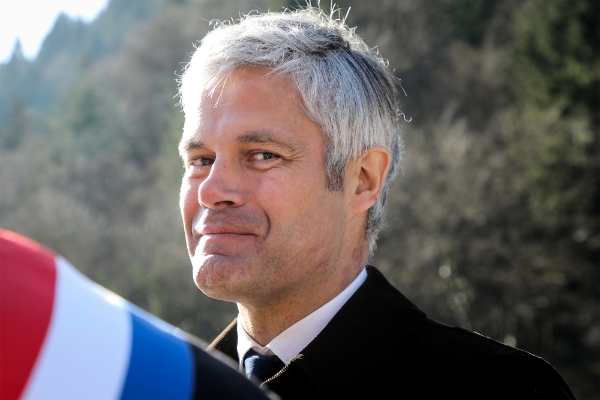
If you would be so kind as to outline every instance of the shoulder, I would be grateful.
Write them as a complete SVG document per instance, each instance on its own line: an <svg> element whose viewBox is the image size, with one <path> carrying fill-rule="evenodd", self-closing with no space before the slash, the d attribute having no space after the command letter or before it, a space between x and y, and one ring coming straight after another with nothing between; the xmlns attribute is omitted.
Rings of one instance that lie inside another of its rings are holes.
<svg viewBox="0 0 600 400"><path fill-rule="evenodd" d="M523 358L535 357L527 352L511 347L478 333L464 329L447 325L431 319L427 318L423 321L418 340L420 344L427 347L428 351L434 354L436 358L447 358L458 363L466 363L476 361L491 361L499 357L504 358Z"/></svg>
<svg viewBox="0 0 600 400"><path fill-rule="evenodd" d="M522 350L511 347L490 338L468 330L449 326L427 318L423 323L415 347L415 351L409 356L414 368L415 376L427 377L429 385L444 387L446 391L452 389L463 397L481 397L483 393L492 398L574 398L566 383L551 365L541 358Z"/></svg>
<svg viewBox="0 0 600 400"><path fill-rule="evenodd" d="M543 359L471 331L446 325L430 319L404 296L390 285L382 274L370 266L368 279L365 283L359 307L369 308L365 318L371 327L371 336L378 339L379 349L374 351L376 358L384 361L396 375L400 372L408 378L404 383L408 397L419 398L547 398L574 398L566 383L554 368Z"/></svg>

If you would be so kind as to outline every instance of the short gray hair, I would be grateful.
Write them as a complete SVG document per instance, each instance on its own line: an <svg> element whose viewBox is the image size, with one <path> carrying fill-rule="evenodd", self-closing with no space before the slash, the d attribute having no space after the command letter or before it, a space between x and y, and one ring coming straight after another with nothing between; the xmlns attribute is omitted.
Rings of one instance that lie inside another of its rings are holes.
<svg viewBox="0 0 600 400"><path fill-rule="evenodd" d="M341 190L343 186L345 167L349 161L360 156L372 146L383 146L391 153L391 163L381 195L368 212L365 234L371 256L375 248L378 232L382 225L382 216L390 184L400 166L402 151L400 135L397 80L387 67L387 62L374 49L370 49L358 35L341 20L326 14L320 9L309 5L302 9L277 13L253 13L242 17L238 23L222 22L206 35L185 69L180 81L180 99L187 120L198 113L197 106L202 95L212 95L221 82L239 68L251 66L269 67L273 74L290 76L303 102L307 116L319 125L326 142L325 156L327 185L330 190Z"/></svg>

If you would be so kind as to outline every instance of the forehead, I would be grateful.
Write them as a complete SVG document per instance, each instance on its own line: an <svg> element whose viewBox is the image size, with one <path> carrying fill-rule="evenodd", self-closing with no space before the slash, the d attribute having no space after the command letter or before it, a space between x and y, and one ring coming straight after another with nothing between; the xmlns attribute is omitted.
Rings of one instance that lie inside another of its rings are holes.
<svg viewBox="0 0 600 400"><path fill-rule="evenodd" d="M212 109L225 108L222 112L231 111L230 107L234 107L238 112L241 107L258 110L269 107L276 111L284 109L288 112L294 111L303 114L303 104L292 80L288 76L273 74L270 69L261 67L247 67L235 71L222 82L214 91L213 95L206 95L201 98L199 106L200 115L204 114Z"/></svg>
<svg viewBox="0 0 600 400"><path fill-rule="evenodd" d="M273 135L295 136L299 139L315 131L321 137L321 132L316 123L306 116L302 101L292 80L286 76L271 74L269 68L249 67L235 71L215 89L213 93L203 95L193 113L187 112L184 132L180 146L180 151L185 152L186 141L204 142L215 136L234 139L239 136L254 132L269 132Z"/></svg>

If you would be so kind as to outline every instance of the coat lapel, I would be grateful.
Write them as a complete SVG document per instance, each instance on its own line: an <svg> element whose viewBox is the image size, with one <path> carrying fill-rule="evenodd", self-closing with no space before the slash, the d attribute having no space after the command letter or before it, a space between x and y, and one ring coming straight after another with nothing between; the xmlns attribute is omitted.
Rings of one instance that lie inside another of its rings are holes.
<svg viewBox="0 0 600 400"><path fill-rule="evenodd" d="M226 355L234 360L238 363L239 361L237 351L237 318L221 332L221 334L207 347L207 351L217 350Z"/></svg>
<svg viewBox="0 0 600 400"><path fill-rule="evenodd" d="M320 391L320 397L377 397L377 388L388 387L390 382L396 382L397 394L403 392L404 383L401 378L410 367L408 361L413 349L413 344L427 315L413 304L388 282L380 272L373 267L367 267L368 276L365 282L340 310L325 328L290 364L296 364ZM277 380L283 378L288 371L284 371L280 377L276 377L269 382L269 386L278 393ZM382 371L374 376L373 371ZM282 391L281 396L287 397Z"/></svg>

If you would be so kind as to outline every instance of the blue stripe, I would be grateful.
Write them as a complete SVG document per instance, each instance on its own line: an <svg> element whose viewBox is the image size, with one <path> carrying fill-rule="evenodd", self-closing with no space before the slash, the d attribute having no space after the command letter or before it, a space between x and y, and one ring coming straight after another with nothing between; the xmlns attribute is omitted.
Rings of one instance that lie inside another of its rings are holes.
<svg viewBox="0 0 600 400"><path fill-rule="evenodd" d="M194 368L192 352L188 343L169 332L158 327L136 310L130 309L132 320L132 344L129 368L121 395L121 399L190 399L194 389L193 384Z"/></svg>

